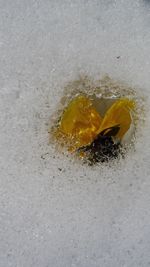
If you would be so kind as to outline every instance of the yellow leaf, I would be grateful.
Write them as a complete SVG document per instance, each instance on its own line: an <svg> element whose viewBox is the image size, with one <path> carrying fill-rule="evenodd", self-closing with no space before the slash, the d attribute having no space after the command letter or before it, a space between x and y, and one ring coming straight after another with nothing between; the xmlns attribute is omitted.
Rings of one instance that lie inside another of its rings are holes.
<svg viewBox="0 0 150 267"><path fill-rule="evenodd" d="M94 140L97 135L97 132L100 127L101 122L102 120L99 114L94 108L90 99L82 95L79 95L70 102L68 106L65 110L62 116L60 123L59 129L62 133L66 135L71 139L72 139L73 146L77 148L88 145L89 144Z"/></svg>
<svg viewBox="0 0 150 267"><path fill-rule="evenodd" d="M99 134L103 132L104 130L115 127L119 127L120 128L116 135L117 138L121 139L128 130L130 128L131 122L132 121L130 112L135 106L135 102L126 98L118 100L108 109L108 110L105 115L103 120L97 133ZM108 130L107 131L108 133Z"/></svg>

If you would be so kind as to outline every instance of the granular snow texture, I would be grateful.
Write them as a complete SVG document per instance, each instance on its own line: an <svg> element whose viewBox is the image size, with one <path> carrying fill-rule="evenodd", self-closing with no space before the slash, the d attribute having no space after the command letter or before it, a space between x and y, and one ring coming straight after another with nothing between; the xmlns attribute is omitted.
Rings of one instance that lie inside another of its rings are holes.
<svg viewBox="0 0 150 267"><path fill-rule="evenodd" d="M139 0L135 1L129 0L41 0L0 0L0 267L119 267L150 267L150 121L150 1ZM49 137L48 130L50 118L63 94L63 87L67 82L75 79L80 75L90 75L94 80L106 73L114 79L123 81L139 90L147 99L146 106L145 124L139 133L135 143L135 149L128 152L125 158L110 166L102 165L95 167L84 166L61 154L56 152L53 146L49 144Z"/></svg>

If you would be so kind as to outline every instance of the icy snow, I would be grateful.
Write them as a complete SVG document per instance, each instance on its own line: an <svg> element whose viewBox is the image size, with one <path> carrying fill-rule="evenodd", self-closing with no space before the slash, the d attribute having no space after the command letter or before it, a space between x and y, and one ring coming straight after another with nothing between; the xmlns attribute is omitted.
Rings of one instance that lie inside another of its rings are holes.
<svg viewBox="0 0 150 267"><path fill-rule="evenodd" d="M114 267L145 267L150 266L150 173L149 167L150 149L150 113L149 109L150 99L150 1L138 0L75 0L0 0L0 169L0 267ZM147 99L146 106L145 125L139 134L135 144L135 151L131 151L127 154L126 158L113 166L101 166L93 168L83 166L56 152L49 142L48 128L51 115L54 111L63 93L63 86L69 81L75 79L82 74L87 74L95 79L106 73L114 79L125 81L128 85L135 86Z"/></svg>

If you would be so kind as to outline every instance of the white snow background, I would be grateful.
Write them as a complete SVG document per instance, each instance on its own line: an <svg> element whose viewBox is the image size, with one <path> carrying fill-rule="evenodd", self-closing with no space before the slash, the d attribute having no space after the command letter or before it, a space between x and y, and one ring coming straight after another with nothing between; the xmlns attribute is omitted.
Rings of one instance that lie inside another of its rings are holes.
<svg viewBox="0 0 150 267"><path fill-rule="evenodd" d="M150 1L138 0L6 0L0 0L0 267L129 267L150 266L150 124L149 98L150 92ZM111 167L101 166L93 168L75 163L64 156L56 153L53 147L49 144L48 126L50 117L54 111L63 93L63 86L69 81L77 78L79 74L87 74L95 79L106 72L112 78L124 81L129 85L136 86L147 99L147 107L145 124L135 143L135 151L130 151L125 159Z"/></svg>

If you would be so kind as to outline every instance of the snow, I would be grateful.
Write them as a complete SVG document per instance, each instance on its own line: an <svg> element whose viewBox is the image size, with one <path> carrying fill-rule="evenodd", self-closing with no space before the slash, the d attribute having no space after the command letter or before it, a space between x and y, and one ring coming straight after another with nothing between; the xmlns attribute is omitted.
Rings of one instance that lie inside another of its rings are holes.
<svg viewBox="0 0 150 267"><path fill-rule="evenodd" d="M0 267L31 267L67 267L101 267L129 267L150 266L149 252L150 244L150 171L149 167L150 123L149 99L150 75L150 62L149 58L150 50L150 2L139 0L135 1L111 0L75 0L43 0L0 0L0 127L0 256ZM49 145L49 137L48 130L50 118L56 108L63 93L63 87L69 81L75 79L80 75L86 74L96 79L106 73L114 79L121 80L134 87L147 99L146 105L145 123L144 127L139 125L140 130L135 145L135 151L131 150L124 159L111 166L104 165L92 168L80 164L56 152L53 146Z"/></svg>

